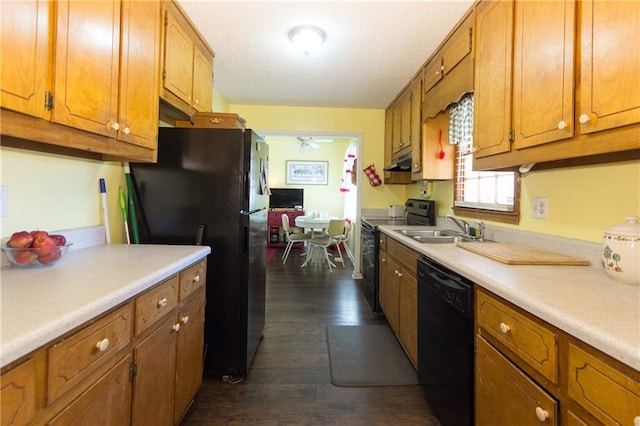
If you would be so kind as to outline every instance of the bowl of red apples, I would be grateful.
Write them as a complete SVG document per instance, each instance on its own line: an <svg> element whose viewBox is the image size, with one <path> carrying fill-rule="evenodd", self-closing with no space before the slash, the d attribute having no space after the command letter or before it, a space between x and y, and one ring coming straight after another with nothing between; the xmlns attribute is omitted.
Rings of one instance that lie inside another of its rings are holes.
<svg viewBox="0 0 640 426"><path fill-rule="evenodd" d="M63 235L55 234L50 234L46 231L35 230L37 231L22 231L13 233L7 242L5 247L1 247L12 265L20 267L47 266L53 265L65 255L72 243L67 243L66 239Z"/></svg>

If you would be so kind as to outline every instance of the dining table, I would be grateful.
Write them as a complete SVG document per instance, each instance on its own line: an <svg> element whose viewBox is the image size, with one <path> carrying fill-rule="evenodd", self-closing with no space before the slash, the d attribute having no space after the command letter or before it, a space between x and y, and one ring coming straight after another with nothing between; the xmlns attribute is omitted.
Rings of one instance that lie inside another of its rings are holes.
<svg viewBox="0 0 640 426"><path fill-rule="evenodd" d="M303 216L299 216L295 218L295 226L306 229L311 229L312 237L316 235L321 235L329 226L331 220L340 220L341 218L337 217L327 216L305 215ZM305 267L310 263L321 263L324 258L323 258L321 253L314 255L314 251L309 248L306 253L307 258L301 266ZM335 265L331 261L331 266L335 267Z"/></svg>

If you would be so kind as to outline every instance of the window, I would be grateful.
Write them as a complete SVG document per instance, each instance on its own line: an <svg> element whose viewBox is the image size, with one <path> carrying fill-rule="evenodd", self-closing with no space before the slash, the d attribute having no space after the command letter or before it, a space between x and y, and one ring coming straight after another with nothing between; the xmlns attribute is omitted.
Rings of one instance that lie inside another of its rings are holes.
<svg viewBox="0 0 640 426"><path fill-rule="evenodd" d="M468 94L456 104L450 108L450 121L449 132L450 142L456 145L454 193L454 214L511 223L517 223L519 219L519 181L517 172L509 171L505 172L489 171L474 171L472 166L473 160L473 94Z"/></svg>

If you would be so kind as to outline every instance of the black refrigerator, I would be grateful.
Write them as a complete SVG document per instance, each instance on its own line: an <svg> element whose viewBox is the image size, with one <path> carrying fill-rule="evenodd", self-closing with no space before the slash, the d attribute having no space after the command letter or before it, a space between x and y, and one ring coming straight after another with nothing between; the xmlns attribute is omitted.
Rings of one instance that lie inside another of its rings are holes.
<svg viewBox="0 0 640 426"><path fill-rule="evenodd" d="M160 128L158 139L158 161L154 164L132 163L131 168L140 242L154 244L199 244L211 246L212 251L208 258L206 289L204 374L211 376L243 377L248 372L263 332L265 321L265 282L267 231L267 203L268 145L251 129Z"/></svg>

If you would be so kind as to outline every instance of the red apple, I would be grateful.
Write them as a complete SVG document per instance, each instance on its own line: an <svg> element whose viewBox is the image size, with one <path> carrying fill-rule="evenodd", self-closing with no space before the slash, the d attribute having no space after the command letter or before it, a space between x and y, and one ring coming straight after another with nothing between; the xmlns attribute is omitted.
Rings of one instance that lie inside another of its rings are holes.
<svg viewBox="0 0 640 426"><path fill-rule="evenodd" d="M44 264L48 264L53 262L57 260L61 257L61 249L57 247L53 247L46 255L40 253L37 258L40 263ZM44 250L42 247L40 250Z"/></svg>
<svg viewBox="0 0 640 426"><path fill-rule="evenodd" d="M33 236L29 232L25 231L21 231L19 232L13 233L7 243L7 247L18 248L23 248L28 247L32 244L33 240Z"/></svg>
<svg viewBox="0 0 640 426"><path fill-rule="evenodd" d="M50 234L49 237L53 239L56 243L58 246L62 246L66 244L66 237L62 236L64 235L54 234Z"/></svg>
<svg viewBox="0 0 640 426"><path fill-rule="evenodd" d="M38 257L34 251L30 250L17 250L12 252L13 258L15 262L20 264L27 265L33 263Z"/></svg>
<svg viewBox="0 0 640 426"><path fill-rule="evenodd" d="M37 254L39 260L40 260L49 256L57 251L60 251L54 239L47 236L38 235L34 239L32 246Z"/></svg>
<svg viewBox="0 0 640 426"><path fill-rule="evenodd" d="M31 236L33 237L34 243L36 239L42 239L49 236L48 232L46 231L34 230L36 231L31 231Z"/></svg>

